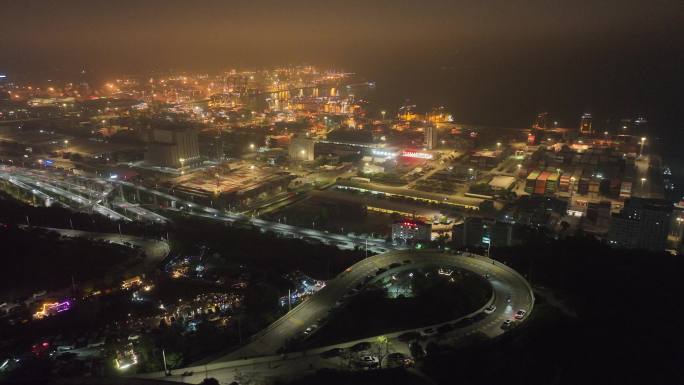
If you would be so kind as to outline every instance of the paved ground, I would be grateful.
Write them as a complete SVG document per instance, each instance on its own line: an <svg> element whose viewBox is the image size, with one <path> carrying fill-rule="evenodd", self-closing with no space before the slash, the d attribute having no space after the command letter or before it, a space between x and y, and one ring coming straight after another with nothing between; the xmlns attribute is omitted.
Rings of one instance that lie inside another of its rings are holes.
<svg viewBox="0 0 684 385"><path fill-rule="evenodd" d="M146 255L144 261L145 267L156 265L166 257L170 251L169 244L165 241L128 235L122 235L114 233L97 233L78 230L53 228L45 228L58 233L63 236L70 237L81 237L90 239L99 240L122 245L128 244L138 246L142 248Z"/></svg>

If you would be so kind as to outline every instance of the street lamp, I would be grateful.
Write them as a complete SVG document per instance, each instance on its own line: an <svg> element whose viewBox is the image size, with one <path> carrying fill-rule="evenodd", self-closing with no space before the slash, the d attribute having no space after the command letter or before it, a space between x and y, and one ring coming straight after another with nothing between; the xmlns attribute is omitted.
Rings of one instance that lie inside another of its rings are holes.
<svg viewBox="0 0 684 385"><path fill-rule="evenodd" d="M640 143L640 150L639 157L642 157L644 145L646 140L646 137L642 137Z"/></svg>
<svg viewBox="0 0 684 385"><path fill-rule="evenodd" d="M184 163L186 159L184 158L179 158L179 162L181 163L181 174L184 174L184 169L183 171L184 165Z"/></svg>
<svg viewBox="0 0 684 385"><path fill-rule="evenodd" d="M498 150L500 148L502 143L501 142L497 142L496 145Z"/></svg>
<svg viewBox="0 0 684 385"><path fill-rule="evenodd" d="M644 184L647 180L647 179L642 177L641 180L641 186L643 189Z"/></svg>
<svg viewBox="0 0 684 385"><path fill-rule="evenodd" d="M254 150L255 146L253 143L250 143L249 146L250 150Z"/></svg>
<svg viewBox="0 0 684 385"><path fill-rule="evenodd" d="M381 111L382 119L385 120L386 112L387 111L383 110Z"/></svg>

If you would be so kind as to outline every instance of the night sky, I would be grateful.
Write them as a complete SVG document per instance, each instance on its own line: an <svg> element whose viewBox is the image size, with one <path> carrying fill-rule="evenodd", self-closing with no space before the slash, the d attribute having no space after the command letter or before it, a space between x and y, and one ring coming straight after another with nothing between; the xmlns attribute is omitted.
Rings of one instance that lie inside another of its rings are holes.
<svg viewBox="0 0 684 385"><path fill-rule="evenodd" d="M2 1L2 21L0 25L0 71L13 75L50 76L53 71L76 72L82 68L102 76L166 69L215 70L236 67L309 63L354 71L378 82L389 94L383 103L392 104L409 97L424 107L445 103L461 120L494 124L513 125L528 124L534 111L549 110L570 126L583 110L606 116L645 113L651 121L669 129L680 124L684 60L684 2L675 0L535 1L494 0L490 1L406 1L402 0L374 1L184 1L162 0L134 1Z"/></svg>

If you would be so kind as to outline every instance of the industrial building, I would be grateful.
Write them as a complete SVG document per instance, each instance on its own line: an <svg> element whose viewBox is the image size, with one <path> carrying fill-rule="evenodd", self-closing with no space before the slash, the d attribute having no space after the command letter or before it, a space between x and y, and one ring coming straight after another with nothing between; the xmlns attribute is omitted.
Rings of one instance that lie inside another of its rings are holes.
<svg viewBox="0 0 684 385"><path fill-rule="evenodd" d="M298 136L291 139L289 147L289 156L291 160L304 161L310 161L314 160L315 156L314 147L315 149L315 143L312 139L302 136Z"/></svg>
<svg viewBox="0 0 684 385"><path fill-rule="evenodd" d="M200 159L198 141L198 134L196 129L189 127L181 128L155 128L150 130L148 136L148 147L145 156L145 162L149 165L163 167L180 168L199 163Z"/></svg>
<svg viewBox="0 0 684 385"><path fill-rule="evenodd" d="M216 207L247 207L259 199L270 197L287 191L287 187L294 178L291 174L268 167L255 167L242 163L234 165L218 167L208 170L195 172L178 177L166 183L165 187L173 193L199 203Z"/></svg>

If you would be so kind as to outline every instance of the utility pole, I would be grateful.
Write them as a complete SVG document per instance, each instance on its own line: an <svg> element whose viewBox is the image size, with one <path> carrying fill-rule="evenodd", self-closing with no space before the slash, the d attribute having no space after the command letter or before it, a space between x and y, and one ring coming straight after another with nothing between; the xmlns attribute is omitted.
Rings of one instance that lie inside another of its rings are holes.
<svg viewBox="0 0 684 385"><path fill-rule="evenodd" d="M170 375L170 372L168 371L166 359L165 355L165 351L166 350L162 349L163 362L165 375Z"/></svg>
<svg viewBox="0 0 684 385"><path fill-rule="evenodd" d="M242 318L241 314L238 318L238 325L239 341L240 346L242 344L242 340L241 323L241 316Z"/></svg>
<svg viewBox="0 0 684 385"><path fill-rule="evenodd" d="M291 309L291 291L292 290L288 289L288 313Z"/></svg>
<svg viewBox="0 0 684 385"><path fill-rule="evenodd" d="M74 277L75 276L71 275L72 291L72 295L76 296L76 287Z"/></svg>

